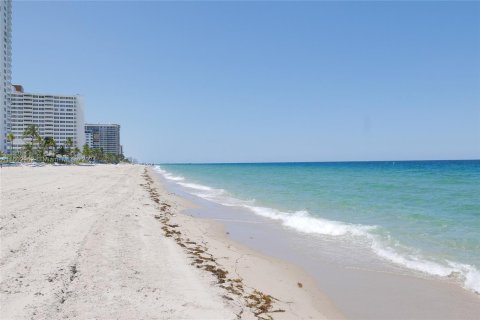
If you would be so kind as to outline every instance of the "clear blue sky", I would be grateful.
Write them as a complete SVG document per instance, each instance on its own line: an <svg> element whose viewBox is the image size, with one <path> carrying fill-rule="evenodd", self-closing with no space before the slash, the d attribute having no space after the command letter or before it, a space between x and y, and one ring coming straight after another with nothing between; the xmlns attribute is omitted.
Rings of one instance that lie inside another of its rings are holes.
<svg viewBox="0 0 480 320"><path fill-rule="evenodd" d="M85 95L87 122L119 123L122 127L122 142L126 154L144 161L167 162L217 162L448 159L480 158L480 3L436 2L367 2L363 3L267 2L228 3L210 2L72 2L14 2L13 29L13 81L24 85L27 91Z"/></svg>

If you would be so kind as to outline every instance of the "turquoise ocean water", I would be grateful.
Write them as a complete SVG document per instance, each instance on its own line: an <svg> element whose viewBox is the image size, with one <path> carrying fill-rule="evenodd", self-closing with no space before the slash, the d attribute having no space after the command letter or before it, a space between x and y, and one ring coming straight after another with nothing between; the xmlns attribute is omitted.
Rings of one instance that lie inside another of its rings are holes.
<svg viewBox="0 0 480 320"><path fill-rule="evenodd" d="M460 279L465 288L480 293L480 161L404 161L400 162L292 163L224 164L164 164L156 167L166 178L176 183L197 196L228 206L237 206L246 208L255 214L275 220L286 227L302 233L317 234L364 242L377 255L392 262L414 270L444 277L453 276Z"/></svg>

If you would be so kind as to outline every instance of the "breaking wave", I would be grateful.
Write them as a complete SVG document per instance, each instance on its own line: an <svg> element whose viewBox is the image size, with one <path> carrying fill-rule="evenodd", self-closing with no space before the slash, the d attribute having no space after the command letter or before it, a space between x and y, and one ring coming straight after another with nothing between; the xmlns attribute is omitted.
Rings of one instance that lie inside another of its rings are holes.
<svg viewBox="0 0 480 320"><path fill-rule="evenodd" d="M441 262L433 261L414 254L408 253L408 249L398 244L389 246L380 234L371 231L378 230L377 226L369 225L353 224L320 218L312 215L307 211L284 212L273 208L259 206L255 206L255 200L241 200L233 197L223 189L218 189L195 183L187 182L185 178L180 176L175 176L164 170L160 166L156 166L156 170L166 179L172 181L185 188L189 193L210 201L227 206L243 207L260 216L279 221L284 226L303 233L314 234L336 237L346 237L361 238L369 243L372 251L379 256L389 261L410 269L441 277L453 277L462 281L465 288L480 294L480 273L474 266L445 260Z"/></svg>

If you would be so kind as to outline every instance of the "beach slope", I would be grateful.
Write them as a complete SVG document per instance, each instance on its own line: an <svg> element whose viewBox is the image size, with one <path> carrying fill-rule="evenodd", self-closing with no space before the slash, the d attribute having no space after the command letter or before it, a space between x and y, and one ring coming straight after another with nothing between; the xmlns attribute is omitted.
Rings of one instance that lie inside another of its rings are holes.
<svg viewBox="0 0 480 320"><path fill-rule="evenodd" d="M182 206L175 197L163 190L146 167L134 165L100 165L102 166L18 167L1 169L1 186L0 319L102 318L132 319L252 319L272 316L276 318L327 318L316 308L323 303L314 300L316 291L308 285L309 279L295 268L253 253L222 240L218 227L180 214ZM232 268L245 269L234 275ZM300 281L306 282L304 288Z"/></svg>

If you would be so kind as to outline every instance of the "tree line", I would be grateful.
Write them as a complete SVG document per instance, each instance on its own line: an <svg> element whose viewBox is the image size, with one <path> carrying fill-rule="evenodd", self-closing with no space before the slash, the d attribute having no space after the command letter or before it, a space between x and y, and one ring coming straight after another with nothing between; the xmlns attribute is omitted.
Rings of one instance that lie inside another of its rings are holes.
<svg viewBox="0 0 480 320"><path fill-rule="evenodd" d="M87 144L83 145L81 150L75 146L72 138L67 138L64 145L58 145L53 137L42 137L39 133L36 125L29 125L24 131L22 137L24 143L21 150L13 151L13 142L16 138L13 133L7 133L7 139L9 146L9 152L6 156L7 159L12 161L29 161L33 160L45 162L73 162L92 161L110 163L117 163L126 160L123 155L118 155L104 152L102 148L92 148ZM3 155L0 150L0 156L5 156Z"/></svg>

